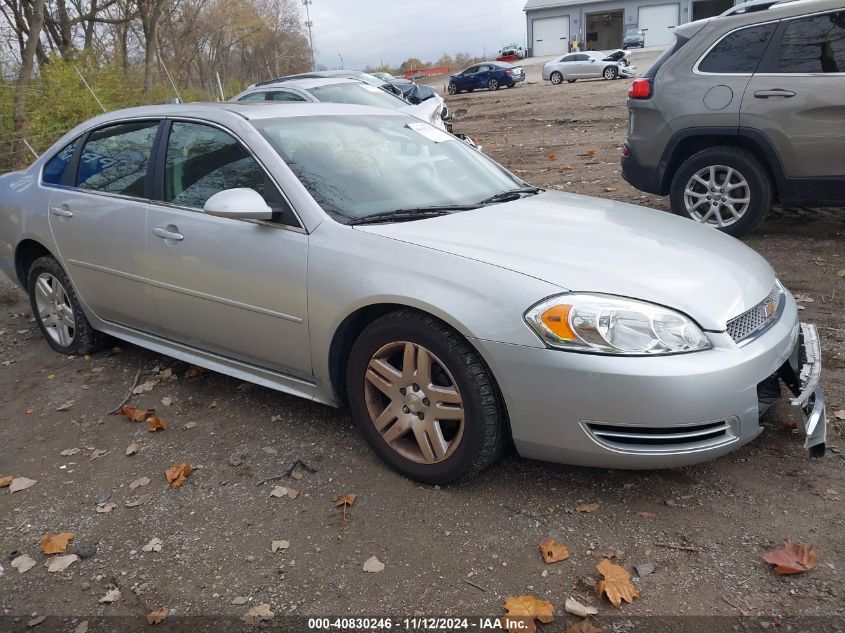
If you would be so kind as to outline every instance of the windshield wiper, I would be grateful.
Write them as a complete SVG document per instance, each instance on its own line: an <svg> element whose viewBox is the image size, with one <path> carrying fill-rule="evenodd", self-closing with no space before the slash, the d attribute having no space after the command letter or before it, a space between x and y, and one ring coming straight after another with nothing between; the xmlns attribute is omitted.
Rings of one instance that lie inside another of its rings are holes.
<svg viewBox="0 0 845 633"><path fill-rule="evenodd" d="M381 223L394 222L401 222L445 215L455 211L462 211L475 209L479 208L480 204L467 204L465 205L449 205L422 207L402 209L378 213L363 217L350 220L347 224L353 226L357 225Z"/></svg>
<svg viewBox="0 0 845 633"><path fill-rule="evenodd" d="M538 193L541 191L538 187L528 186L526 187L518 188L498 193L482 200L479 204L483 205L516 200L526 194L533 195Z"/></svg>

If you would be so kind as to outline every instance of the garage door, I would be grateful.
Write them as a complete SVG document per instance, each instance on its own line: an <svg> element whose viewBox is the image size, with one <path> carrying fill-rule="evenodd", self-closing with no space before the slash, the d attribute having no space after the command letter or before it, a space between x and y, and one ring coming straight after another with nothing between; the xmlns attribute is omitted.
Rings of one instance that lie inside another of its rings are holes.
<svg viewBox="0 0 845 633"><path fill-rule="evenodd" d="M548 56L562 54L568 52L569 30L569 16L559 17L533 19L533 56Z"/></svg>
<svg viewBox="0 0 845 633"><path fill-rule="evenodd" d="M663 5L643 6L639 8L638 25L639 29L648 29L645 35L645 46L669 46L675 42L674 27L678 26L679 20L679 4L661 4Z"/></svg>

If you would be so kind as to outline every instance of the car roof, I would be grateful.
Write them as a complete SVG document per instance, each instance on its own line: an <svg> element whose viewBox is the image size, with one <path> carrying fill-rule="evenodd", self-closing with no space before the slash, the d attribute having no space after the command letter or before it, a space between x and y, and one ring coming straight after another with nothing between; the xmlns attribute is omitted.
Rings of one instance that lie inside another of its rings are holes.
<svg viewBox="0 0 845 633"><path fill-rule="evenodd" d="M710 19L719 24L750 24L792 17L829 10L842 9L842 0L750 0L752 1L735 6L719 16Z"/></svg>
<svg viewBox="0 0 845 633"><path fill-rule="evenodd" d="M251 87L250 90L257 89L284 88L293 87L307 90L307 89L329 85L356 84L367 84L357 79L342 77L316 77L310 78L286 79L282 81L261 83Z"/></svg>

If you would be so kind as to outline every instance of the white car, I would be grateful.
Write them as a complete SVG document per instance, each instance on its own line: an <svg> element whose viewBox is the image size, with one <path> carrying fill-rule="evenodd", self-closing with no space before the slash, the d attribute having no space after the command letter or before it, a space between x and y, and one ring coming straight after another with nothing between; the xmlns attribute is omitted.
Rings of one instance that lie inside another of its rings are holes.
<svg viewBox="0 0 845 633"><path fill-rule="evenodd" d="M277 103L313 102L350 104L371 106L400 111L422 120L442 130L448 131L444 119L446 112L444 100L438 95L417 104L412 104L400 97L368 83L355 79L339 78L313 78L289 79L253 85L234 97L229 101L246 102L260 102L264 101Z"/></svg>
<svg viewBox="0 0 845 633"><path fill-rule="evenodd" d="M590 51L578 53L570 53L546 63L543 68L543 79L550 81L555 85L560 84L565 80L572 84L579 79L603 78L610 80L621 78L628 78L636 76L636 67L629 64L627 57L630 53L622 50L614 51Z"/></svg>

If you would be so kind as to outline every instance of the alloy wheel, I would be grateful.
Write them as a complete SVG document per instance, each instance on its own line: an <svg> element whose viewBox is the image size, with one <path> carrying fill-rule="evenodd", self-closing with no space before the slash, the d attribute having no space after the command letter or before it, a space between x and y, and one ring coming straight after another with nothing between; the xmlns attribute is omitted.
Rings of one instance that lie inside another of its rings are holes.
<svg viewBox="0 0 845 633"><path fill-rule="evenodd" d="M684 191L684 203L688 214L696 221L720 227L730 226L740 220L748 209L750 202L750 187L744 176L734 168L721 165L712 165L698 170L689 180Z"/></svg>
<svg viewBox="0 0 845 633"><path fill-rule="evenodd" d="M405 341L396 341L383 346L371 357L367 367L364 386L366 404L372 423L386 444L399 455L417 463L432 464L444 461L454 453L463 438L465 414L463 400L452 372L429 350L421 345Z"/></svg>
<svg viewBox="0 0 845 633"><path fill-rule="evenodd" d="M497 80L493 78L491 78L488 82L488 89L492 91L493 90L497 90L499 86Z"/></svg>
<svg viewBox="0 0 845 633"><path fill-rule="evenodd" d="M44 272L39 275L35 283L35 301L39 319L49 337L60 347L67 347L73 342L75 334L75 315L66 291L57 278L48 272Z"/></svg>
<svg viewBox="0 0 845 633"><path fill-rule="evenodd" d="M609 67L604 70L603 76L608 80L612 80L616 78L618 71L613 67Z"/></svg>
<svg viewBox="0 0 845 633"><path fill-rule="evenodd" d="M553 72L551 76L551 80L552 84L557 85L561 84L563 79L561 73L557 72Z"/></svg>

